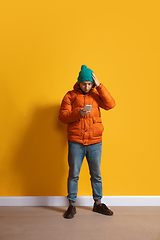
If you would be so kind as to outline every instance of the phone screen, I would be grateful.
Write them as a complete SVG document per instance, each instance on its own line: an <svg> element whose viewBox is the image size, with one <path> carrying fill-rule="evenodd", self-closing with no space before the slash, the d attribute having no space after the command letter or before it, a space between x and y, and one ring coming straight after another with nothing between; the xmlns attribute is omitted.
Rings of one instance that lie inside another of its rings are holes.
<svg viewBox="0 0 160 240"><path fill-rule="evenodd" d="M90 111L92 107L92 105L86 105L84 109L88 111Z"/></svg>

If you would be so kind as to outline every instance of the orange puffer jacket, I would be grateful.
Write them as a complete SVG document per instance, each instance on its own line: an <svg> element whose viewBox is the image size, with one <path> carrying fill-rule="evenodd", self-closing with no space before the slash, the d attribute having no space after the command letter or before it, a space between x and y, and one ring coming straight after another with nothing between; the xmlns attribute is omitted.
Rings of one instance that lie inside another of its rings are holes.
<svg viewBox="0 0 160 240"><path fill-rule="evenodd" d="M109 110L115 106L115 102L110 94L103 84L101 84L97 87L91 89L89 93L85 94L84 95L77 82L74 86L74 90L67 92L62 101L59 116L60 121L66 124L68 124L67 128L68 136L68 140L71 141L81 143L87 145L98 143L102 141L102 133L104 129L102 122L100 111L99 107L104 108L102 109ZM79 110L87 105L92 105L91 113L83 117L79 114Z"/></svg>

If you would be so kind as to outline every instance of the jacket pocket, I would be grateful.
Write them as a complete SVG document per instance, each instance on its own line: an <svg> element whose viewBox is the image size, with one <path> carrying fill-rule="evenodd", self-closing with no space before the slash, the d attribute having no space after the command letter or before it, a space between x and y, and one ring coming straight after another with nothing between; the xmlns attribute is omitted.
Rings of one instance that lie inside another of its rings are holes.
<svg viewBox="0 0 160 240"><path fill-rule="evenodd" d="M73 122L68 124L67 128L68 134L68 136L79 136L80 134L80 123L81 125L80 120Z"/></svg>
<svg viewBox="0 0 160 240"><path fill-rule="evenodd" d="M101 137L104 130L104 128L102 124L102 120L101 117L93 117L93 137Z"/></svg>

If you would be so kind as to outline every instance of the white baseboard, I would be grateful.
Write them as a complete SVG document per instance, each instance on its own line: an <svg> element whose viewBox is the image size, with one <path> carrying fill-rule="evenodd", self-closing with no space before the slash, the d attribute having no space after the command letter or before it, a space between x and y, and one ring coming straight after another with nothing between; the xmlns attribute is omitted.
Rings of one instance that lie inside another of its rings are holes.
<svg viewBox="0 0 160 240"><path fill-rule="evenodd" d="M0 206L68 206L68 201L66 197L62 196L24 196L22 197L0 197ZM104 196L101 201L109 206L160 206L160 196ZM79 206L92 206L93 204L93 200L92 196L78 196L77 198L76 205Z"/></svg>

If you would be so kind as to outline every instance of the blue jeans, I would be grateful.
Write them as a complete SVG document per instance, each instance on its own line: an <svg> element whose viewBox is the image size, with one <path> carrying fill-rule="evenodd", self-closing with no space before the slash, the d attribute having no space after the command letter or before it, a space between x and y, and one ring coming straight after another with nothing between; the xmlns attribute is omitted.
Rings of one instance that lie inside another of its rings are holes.
<svg viewBox="0 0 160 240"><path fill-rule="evenodd" d="M78 188L78 183L80 170L83 162L84 157L86 156L90 172L91 178L91 182L93 194L93 198L96 202L102 198L102 182L100 168L101 159L102 147L102 142L100 143L89 145L82 145L84 144L68 141L68 162L69 166L68 187L68 195L67 197L70 203L74 203L76 200Z"/></svg>

